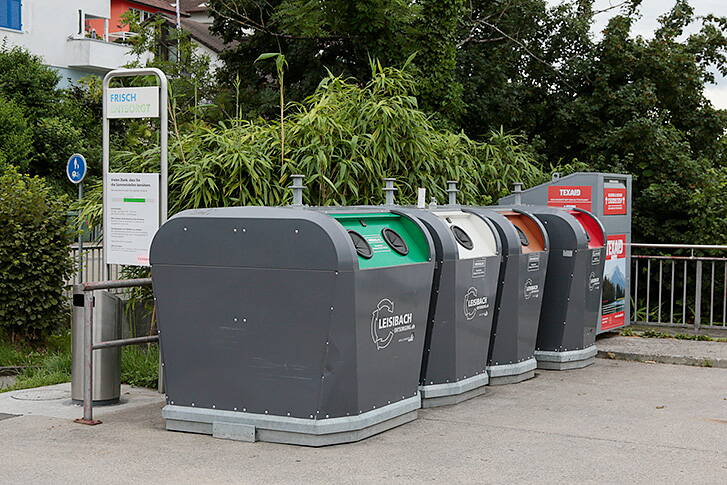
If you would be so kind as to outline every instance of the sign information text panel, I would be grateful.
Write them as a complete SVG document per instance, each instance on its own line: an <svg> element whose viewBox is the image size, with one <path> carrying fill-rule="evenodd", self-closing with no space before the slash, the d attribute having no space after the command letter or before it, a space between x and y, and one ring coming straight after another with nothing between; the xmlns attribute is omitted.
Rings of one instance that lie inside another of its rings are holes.
<svg viewBox="0 0 727 485"><path fill-rule="evenodd" d="M107 244L106 264L149 266L149 251L152 240L159 227L159 173L108 173L105 186L108 204L105 213L105 235L108 239Z"/></svg>

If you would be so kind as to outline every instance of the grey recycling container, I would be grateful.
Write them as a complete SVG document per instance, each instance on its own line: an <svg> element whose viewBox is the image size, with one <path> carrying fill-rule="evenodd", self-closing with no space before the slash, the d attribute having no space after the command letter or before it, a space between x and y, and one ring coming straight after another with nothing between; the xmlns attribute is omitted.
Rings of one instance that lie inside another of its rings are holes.
<svg viewBox="0 0 727 485"><path fill-rule="evenodd" d="M552 181L503 197L498 203L502 205L520 204L547 205L553 207L576 208L587 210L597 217L606 231L606 243L601 312L601 317L597 333L611 331L629 324L632 319L629 301L631 276L632 210L632 176L624 174L585 172L578 172L563 176L554 173Z"/></svg>
<svg viewBox="0 0 727 485"><path fill-rule="evenodd" d="M483 393L489 380L486 368L501 259L501 242L497 231L489 220L472 213L464 212L458 207L445 207L438 209L404 209L405 213L419 219L429 231L434 243L436 261L423 359L420 389L424 408L457 403Z"/></svg>
<svg viewBox="0 0 727 485"><path fill-rule="evenodd" d="M261 207L234 207L183 211L161 226L152 243L150 256L167 390L167 403L162 412L168 429L250 441L258 440L316 446L355 441L415 419L421 405L418 387L434 265L432 239L418 220L395 211L378 208L367 211L326 213L314 209Z"/></svg>
<svg viewBox="0 0 727 485"><path fill-rule="evenodd" d="M605 252L604 246L605 236L603 227L594 215L582 209L563 209L544 206L523 206L545 225L550 244L543 298L535 355L539 369L561 370L585 367L593 363L597 352L595 338L599 320Z"/></svg>
<svg viewBox="0 0 727 485"><path fill-rule="evenodd" d="M487 368L491 385L516 383L533 377L537 364L534 356L548 259L548 236L541 222L529 212L521 209L505 207L466 207L462 209L489 219L497 230L502 242L502 264L499 274L499 283L490 343Z"/></svg>

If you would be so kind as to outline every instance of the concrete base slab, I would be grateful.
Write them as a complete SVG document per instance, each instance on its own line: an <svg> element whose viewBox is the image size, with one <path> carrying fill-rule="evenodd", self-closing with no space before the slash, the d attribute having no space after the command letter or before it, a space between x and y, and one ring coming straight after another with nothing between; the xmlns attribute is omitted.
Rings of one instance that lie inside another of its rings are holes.
<svg viewBox="0 0 727 485"><path fill-rule="evenodd" d="M595 362L595 356L586 359L575 361L564 362L560 362L538 361L538 369L549 370L554 370L558 371L578 369L587 367L591 365Z"/></svg>
<svg viewBox="0 0 727 485"><path fill-rule="evenodd" d="M247 442L256 442L256 431L254 426L241 424L229 423L213 423L212 428L212 436L216 438Z"/></svg>
<svg viewBox="0 0 727 485"><path fill-rule="evenodd" d="M496 386L519 383L533 378L535 377L534 369L520 374L508 376L492 377L490 380L490 386Z"/></svg>
<svg viewBox="0 0 727 485"><path fill-rule="evenodd" d="M410 422L416 420L418 416L418 411L411 411L407 413L388 420L360 430L328 434L329 435L309 435L279 431L261 429L257 430L257 439L261 441L288 444L317 447L360 441L383 432Z"/></svg>
<svg viewBox="0 0 727 485"><path fill-rule="evenodd" d="M457 404L462 402L487 393L487 386L482 386L459 394L453 395L422 399L422 408L434 408L436 407Z"/></svg>
<svg viewBox="0 0 727 485"><path fill-rule="evenodd" d="M433 384L419 387L419 391L422 397L422 407L427 408L455 404L482 394L485 392L485 387L489 381L488 372L484 371L482 373L453 383Z"/></svg>
<svg viewBox="0 0 727 485"><path fill-rule="evenodd" d="M489 375L489 384L493 386L518 383L535 377L534 371L537 367L537 363L534 357L527 360L513 364L496 365L487 367L487 371Z"/></svg>
<svg viewBox="0 0 727 485"><path fill-rule="evenodd" d="M595 345L583 349L568 351L549 351L535 350L535 356L538 369L555 370L566 370L582 368L591 365L595 361L595 357L598 351Z"/></svg>
<svg viewBox="0 0 727 485"><path fill-rule="evenodd" d="M173 405L168 405L163 408L162 413L168 430L207 434L222 438L244 441L264 441L317 447L358 441L411 421L417 418L417 411L421 406L420 396L418 395L356 416L321 419L308 419L269 415L260 415L251 413Z"/></svg>

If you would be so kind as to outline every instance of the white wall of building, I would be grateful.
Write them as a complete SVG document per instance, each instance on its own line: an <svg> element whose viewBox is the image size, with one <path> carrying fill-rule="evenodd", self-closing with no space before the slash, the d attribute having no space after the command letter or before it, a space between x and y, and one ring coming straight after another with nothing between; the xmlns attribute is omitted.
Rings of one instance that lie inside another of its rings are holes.
<svg viewBox="0 0 727 485"><path fill-rule="evenodd" d="M110 18L110 0L24 0L22 6L22 31L0 28L0 39L6 38L9 46L22 46L34 54L42 57L47 65L57 68L64 78L63 84L67 83L67 79L75 80L84 75L91 73L101 74L111 69L123 66L133 60L129 53L129 46L105 42L101 39L91 39L80 33L79 10L83 11L87 17Z"/></svg>
<svg viewBox="0 0 727 485"><path fill-rule="evenodd" d="M215 71L223 66L223 62L215 51L202 44L193 38L192 38L196 51L198 55L203 55L209 58L209 66L211 71Z"/></svg>

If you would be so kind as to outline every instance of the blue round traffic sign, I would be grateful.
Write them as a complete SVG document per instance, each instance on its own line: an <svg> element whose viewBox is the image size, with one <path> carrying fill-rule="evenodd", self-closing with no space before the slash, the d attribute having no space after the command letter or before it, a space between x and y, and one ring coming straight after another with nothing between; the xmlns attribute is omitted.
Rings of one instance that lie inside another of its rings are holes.
<svg viewBox="0 0 727 485"><path fill-rule="evenodd" d="M87 171L87 166L85 158L79 154L73 154L69 159L66 168L66 173L68 178L72 183L77 184L83 181L86 175Z"/></svg>

